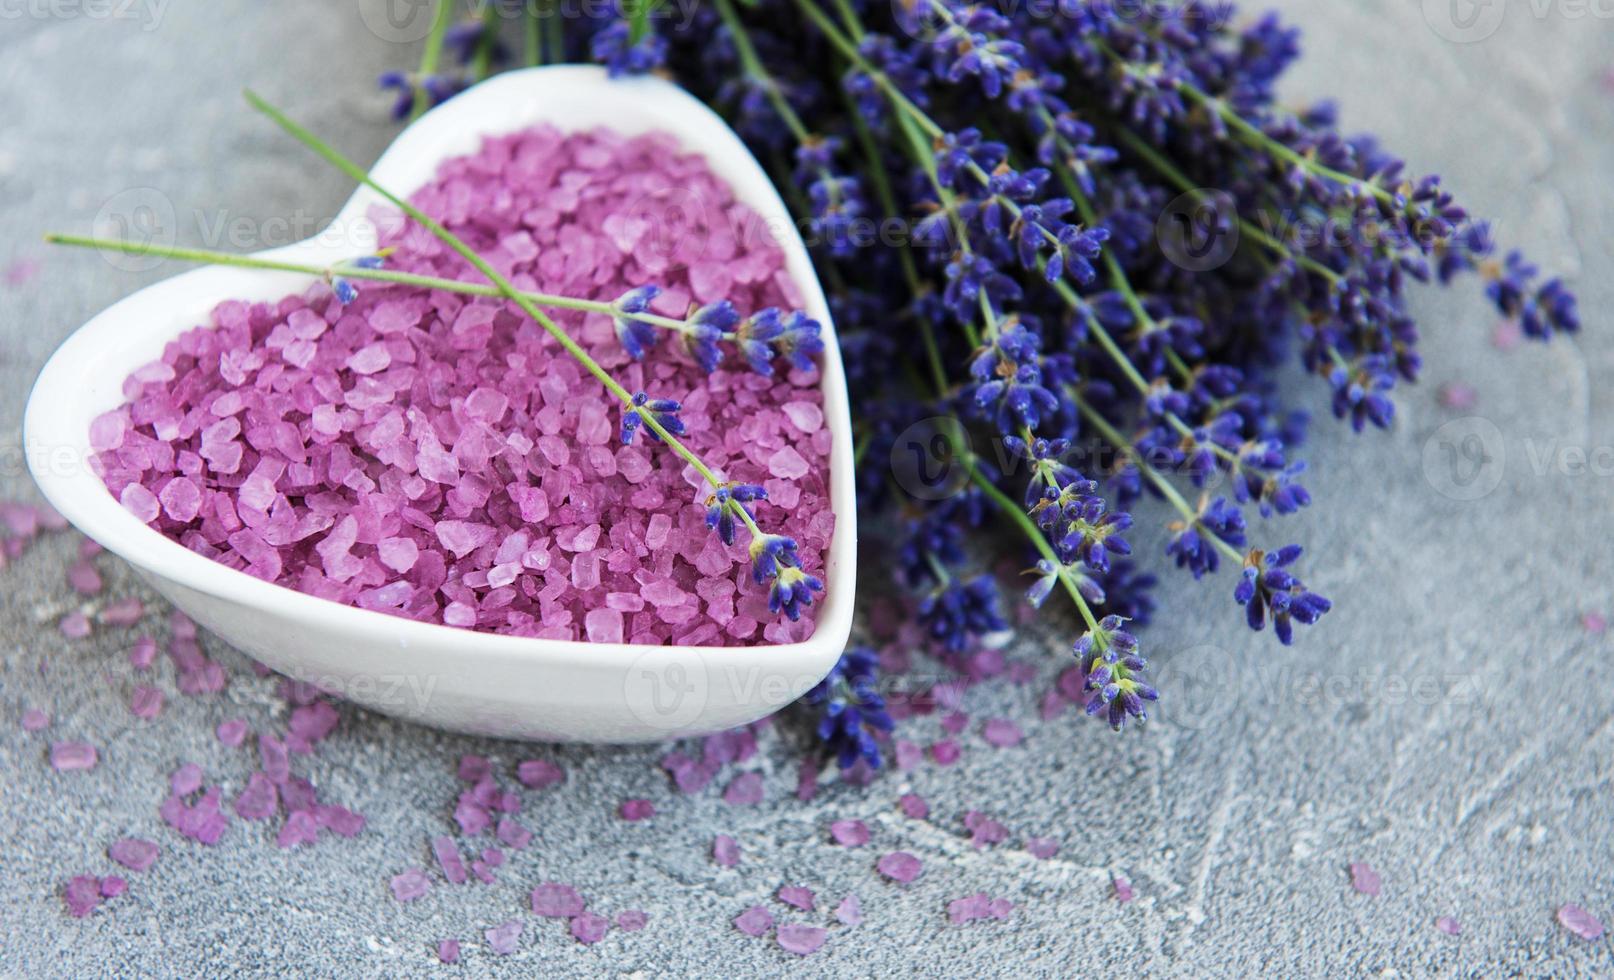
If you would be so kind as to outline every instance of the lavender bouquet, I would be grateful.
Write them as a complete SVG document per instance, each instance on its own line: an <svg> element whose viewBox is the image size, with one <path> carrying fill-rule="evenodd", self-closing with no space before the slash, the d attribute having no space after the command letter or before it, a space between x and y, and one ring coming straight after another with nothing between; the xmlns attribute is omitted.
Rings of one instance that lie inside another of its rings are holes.
<svg viewBox="0 0 1614 980"><path fill-rule="evenodd" d="M1253 630L1271 629L1282 644L1329 612L1330 602L1304 585L1302 549L1267 524L1310 504L1299 457L1308 414L1278 400L1275 371L1297 359L1335 415L1356 430L1393 424L1392 389L1419 376L1418 329L1406 307L1409 285L1478 273L1494 306L1533 339L1579 328L1574 295L1515 252L1500 258L1486 223L1471 219L1434 176L1417 176L1370 138L1341 136L1330 105L1289 110L1274 97L1277 80L1299 53L1299 36L1271 15L1243 23L1230 3L1114 3L1091 0L972 6L950 0L715 0L686 11L628 0L600 17L565 16L553 5L483 0L465 21L443 1L418 71L384 75L403 119L507 64L595 59L615 74L665 73L721 111L767 166L798 215L833 304L855 398L861 506L873 524L900 533L892 575L912 598L913 613L940 657L957 657L1007 629L1010 601L1075 607L1074 650L1089 711L1119 730L1157 699L1134 629L1150 619L1156 577L1135 566L1126 537L1139 498L1156 496L1171 512L1166 560L1197 580L1214 575ZM878 692L878 658L856 649L808 697L820 740L844 767L877 766L891 718ZM1011 595L981 561L1004 548L1032 566L1022 595ZM1304 237L1273 228L1327 229Z"/></svg>

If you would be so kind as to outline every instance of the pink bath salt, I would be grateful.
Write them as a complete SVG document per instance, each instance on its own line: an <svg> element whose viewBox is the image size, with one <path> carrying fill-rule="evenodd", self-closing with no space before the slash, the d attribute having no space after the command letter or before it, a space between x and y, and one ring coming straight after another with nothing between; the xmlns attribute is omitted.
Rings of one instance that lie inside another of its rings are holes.
<svg viewBox="0 0 1614 980"><path fill-rule="evenodd" d="M458 939L443 939L436 945L436 954L439 962L451 965L458 962L461 954L461 945Z"/></svg>
<svg viewBox="0 0 1614 980"><path fill-rule="evenodd" d="M949 739L944 739L933 744L930 748L930 755L935 762L940 765L950 765L958 761L961 755L960 745L956 741Z"/></svg>
<svg viewBox="0 0 1614 980"><path fill-rule="evenodd" d="M532 832L510 816L505 816L500 818L496 828L496 836L501 842L514 849L519 850L525 849L533 838Z"/></svg>
<svg viewBox="0 0 1614 980"><path fill-rule="evenodd" d="M129 663L137 670L144 670L150 668L154 662L157 651L156 640L148 636L138 638L128 654Z"/></svg>
<svg viewBox="0 0 1614 980"><path fill-rule="evenodd" d="M1587 612L1582 615L1581 622L1582 628L1587 632L1594 635L1600 635L1608 629L1608 622L1605 616L1598 612Z"/></svg>
<svg viewBox="0 0 1614 980"><path fill-rule="evenodd" d="M424 871L418 868L412 868L392 877L390 881L390 889L397 902L410 902L422 897L429 891L430 881Z"/></svg>
<svg viewBox="0 0 1614 980"><path fill-rule="evenodd" d="M159 854L159 848L156 843L142 839L126 838L114 842L108 849L108 856L115 862L132 871L145 872L154 864Z"/></svg>
<svg viewBox="0 0 1614 980"><path fill-rule="evenodd" d="M1054 838L1031 837L1026 840L1026 851L1039 860L1047 860L1057 855L1060 845Z"/></svg>
<svg viewBox="0 0 1614 980"><path fill-rule="evenodd" d="M1358 892L1366 895L1377 896L1381 893L1382 881L1380 875L1368 864L1364 862L1354 862L1349 865L1352 888Z"/></svg>
<svg viewBox="0 0 1614 980"><path fill-rule="evenodd" d="M922 761L923 751L921 747L915 743L904 739L896 739L894 750L895 766L902 771L911 770Z"/></svg>
<svg viewBox="0 0 1614 980"><path fill-rule="evenodd" d="M650 800L634 798L623 801L619 807L619 816L624 820L632 822L647 820L654 815L655 809Z"/></svg>
<svg viewBox="0 0 1614 980"><path fill-rule="evenodd" d="M724 801L732 806L743 806L756 805L763 800L763 782L761 772L745 772L736 776L725 789L723 796Z"/></svg>
<svg viewBox="0 0 1614 980"><path fill-rule="evenodd" d="M899 806L905 815L913 819L923 820L928 818L930 811L928 802L916 794L908 793L902 795L899 799Z"/></svg>
<svg viewBox="0 0 1614 980"><path fill-rule="evenodd" d="M517 947L524 924L519 920L513 919L483 931L490 949L494 954L502 956L514 953Z"/></svg>
<svg viewBox="0 0 1614 980"><path fill-rule="evenodd" d="M832 839L839 845L847 847L859 847L868 842L870 838L868 827L861 820L850 819L832 822L830 830Z"/></svg>
<svg viewBox="0 0 1614 980"><path fill-rule="evenodd" d="M93 564L88 561L81 561L71 565L68 571L67 578L70 587L81 595L90 596L98 594L103 586L102 578Z"/></svg>
<svg viewBox="0 0 1614 980"><path fill-rule="evenodd" d="M97 752L94 746L82 741L61 741L53 744L50 755L51 766L60 772L89 770L94 768L98 760Z"/></svg>
<svg viewBox="0 0 1614 980"><path fill-rule="evenodd" d="M1578 937L1589 942L1599 940L1605 932L1605 926L1598 918L1579 905L1569 903L1560 907L1557 913L1557 919L1564 928Z"/></svg>
<svg viewBox="0 0 1614 980"><path fill-rule="evenodd" d="M589 912L585 912L572 918L570 925L570 932L577 941L584 944L594 944L603 939L609 928L610 922L603 917Z"/></svg>
<svg viewBox="0 0 1614 980"><path fill-rule="evenodd" d="M949 734L956 735L962 733L968 727L969 715L959 711L951 711L944 716L941 723L943 730Z"/></svg>
<svg viewBox="0 0 1614 980"><path fill-rule="evenodd" d="M766 934L768 930L772 928L774 923L773 917L767 909L761 906L752 906L736 917L733 921L735 928L746 935L753 937L759 937Z"/></svg>
<svg viewBox="0 0 1614 980"><path fill-rule="evenodd" d="M467 629L571 641L699 646L800 642L812 636L819 600L788 626L744 569L744 543L724 548L705 527L702 481L666 447L646 438L619 445L620 405L568 354L509 304L370 281L347 306L320 289L276 303L225 302L206 326L169 345L162 359L137 369L127 387L139 397L92 424L96 458L125 508L173 540L263 580L371 611ZM789 310L800 293L772 236L738 233L758 217L732 201L695 215L686 255L665 255L639 244L655 230L642 205L661 185L701 187L703 195L725 200L728 191L700 156L672 149L663 136L533 130L499 137L440 167L416 200L524 288L591 299L612 298L651 281L664 290L655 309L680 318L703 296L731 299L744 314L769 306ZM796 538L806 572L821 576L835 523L827 492L832 435L816 373L775 364L771 378L752 373L729 340L723 369L709 376L671 341L654 344L637 363L624 353L607 317L567 315L566 330L632 388L686 402L687 447L733 480L766 485L778 501L758 505L766 529ZM390 270L450 278L463 277L464 260L395 214L378 217ZM212 672L182 681L182 692L214 684Z"/></svg>
<svg viewBox="0 0 1614 980"><path fill-rule="evenodd" d="M63 890L63 897L70 914L76 918L83 918L92 913L100 904L103 898L100 880L92 876L76 876L67 883Z"/></svg>
<svg viewBox="0 0 1614 980"><path fill-rule="evenodd" d="M137 597L129 597L110 604L103 608L98 617L99 621L107 626L126 627L134 625L142 619L145 613L144 603Z"/></svg>
<svg viewBox="0 0 1614 980"><path fill-rule="evenodd" d="M571 886L553 882L539 884L530 894L531 908L534 914L544 917L559 918L569 918L581 914L585 908L585 902L581 895Z"/></svg>
<svg viewBox="0 0 1614 980"><path fill-rule="evenodd" d="M733 867L738 864L740 854L738 845L735 839L731 836L719 834L714 837L712 852L714 862L723 867Z"/></svg>
<svg viewBox="0 0 1614 980"><path fill-rule="evenodd" d="M908 852L898 851L882 856L875 865L879 872L890 880L902 884L910 883L919 877L923 869L922 861Z"/></svg>
<svg viewBox="0 0 1614 980"><path fill-rule="evenodd" d="M242 744L249 729L248 724L244 719L231 719L219 724L215 730L215 734L219 742L230 747L238 747Z"/></svg>
<svg viewBox="0 0 1614 980"><path fill-rule="evenodd" d="M91 623L87 616L81 611L75 611L66 615L59 623L59 630L63 636L69 639L82 639L88 637L91 632Z"/></svg>
<svg viewBox="0 0 1614 980"><path fill-rule="evenodd" d="M1022 742L1024 737L1020 728L1008 719L995 718L989 720L983 725L982 732L984 740L995 747L1004 748L1016 746Z"/></svg>
<svg viewBox="0 0 1614 980"><path fill-rule="evenodd" d="M802 886L794 886L786 885L779 888L775 896L782 902L808 912L814 911L815 905L815 894L813 890Z"/></svg>
<svg viewBox="0 0 1614 980"><path fill-rule="evenodd" d="M142 685L135 688L130 700L130 710L137 717L148 720L156 718L161 712L164 700L162 692L158 689L147 685Z"/></svg>
<svg viewBox="0 0 1614 980"><path fill-rule="evenodd" d="M642 910L625 910L617 915L616 922L617 929L627 932L634 932L642 930L648 922L648 915Z"/></svg>
<svg viewBox="0 0 1614 980"><path fill-rule="evenodd" d="M1462 382L1449 382L1440 386L1438 393L1438 398L1441 405L1448 409L1463 411L1472 409L1478 404L1478 392L1471 386Z"/></svg>
<svg viewBox="0 0 1614 980"><path fill-rule="evenodd" d="M556 785L564 781L565 773L559 766L548 760L535 759L522 761L518 766L517 773L519 781L528 788L541 789Z"/></svg>
<svg viewBox="0 0 1614 980"><path fill-rule="evenodd" d="M50 716L40 709L30 707L24 711L21 717L21 727L28 732L39 732L50 725Z"/></svg>
<svg viewBox="0 0 1614 980"><path fill-rule="evenodd" d="M184 763L170 774L170 788L173 793L180 796L187 796L197 791L201 787L204 777L204 772L199 764L193 763Z"/></svg>
<svg viewBox="0 0 1614 980"><path fill-rule="evenodd" d="M861 907L860 899L855 895L849 895L838 904L834 913L837 920L846 926L855 926L860 924L865 920Z"/></svg>
<svg viewBox="0 0 1614 980"><path fill-rule="evenodd" d="M100 890L103 898L115 898L127 892L127 881L120 876L113 875L100 878Z"/></svg>
<svg viewBox="0 0 1614 980"><path fill-rule="evenodd" d="M1447 935L1456 936L1460 934L1462 930L1461 924L1456 918L1449 916L1441 916L1436 919L1435 926L1438 930Z"/></svg>
<svg viewBox="0 0 1614 980"><path fill-rule="evenodd" d="M1111 880L1115 898L1118 903L1125 904L1133 900L1134 896L1134 888L1127 877L1116 874Z"/></svg>
<svg viewBox="0 0 1614 980"><path fill-rule="evenodd" d="M277 811L279 796L276 785L262 772L254 772L249 777L246 785L233 803L236 814L244 819L253 820L267 819Z"/></svg>
<svg viewBox="0 0 1614 980"><path fill-rule="evenodd" d="M783 950L802 956L807 956L819 950L825 943L827 936L827 929L796 923L787 923L779 926L776 932L776 941Z"/></svg>

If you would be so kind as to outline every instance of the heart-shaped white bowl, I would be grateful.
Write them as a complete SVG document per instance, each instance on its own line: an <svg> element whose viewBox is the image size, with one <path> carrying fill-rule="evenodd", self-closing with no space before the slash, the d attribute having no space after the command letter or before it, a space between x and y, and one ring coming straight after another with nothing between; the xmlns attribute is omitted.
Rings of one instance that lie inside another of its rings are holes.
<svg viewBox="0 0 1614 980"><path fill-rule="evenodd" d="M308 276L212 266L190 271L137 292L92 319L67 339L42 370L27 405L25 433L30 469L49 502L79 529L131 563L156 589L209 630L271 667L387 714L458 731L546 741L642 742L720 730L764 718L798 697L829 673L850 635L855 585L856 520L848 395L833 324L810 258L778 193L743 143L717 115L678 87L656 79L611 80L597 67L557 66L508 72L482 83L423 116L399 135L371 172L380 185L407 195L427 183L444 160L476 151L482 139L548 122L566 131L603 126L628 135L661 130L699 154L776 235L809 314L822 323L825 346L821 373L826 423L833 435L829 482L836 521L815 632L805 643L740 647L665 647L556 641L488 634L407 620L311 597L224 567L173 542L126 511L88 466L90 421L123 403L122 384L132 370L159 357L166 341L202 322L223 299L272 300L308 288ZM320 266L375 252L377 235L368 215L380 197L362 186L325 234L261 255Z"/></svg>

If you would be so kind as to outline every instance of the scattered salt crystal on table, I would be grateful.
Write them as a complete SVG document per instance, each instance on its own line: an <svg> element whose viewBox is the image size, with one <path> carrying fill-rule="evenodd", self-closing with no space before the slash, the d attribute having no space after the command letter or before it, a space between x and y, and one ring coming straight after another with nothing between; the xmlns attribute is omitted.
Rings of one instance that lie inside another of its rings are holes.
<svg viewBox="0 0 1614 980"><path fill-rule="evenodd" d="M108 849L108 856L115 862L132 871L143 872L149 869L155 862L159 854L159 848L156 843L142 839L126 838L114 842Z"/></svg>
<svg viewBox="0 0 1614 980"><path fill-rule="evenodd" d="M57 771L72 771L93 769L98 759L95 747L82 741L64 741L54 743L51 750L51 764Z"/></svg>
<svg viewBox="0 0 1614 980"><path fill-rule="evenodd" d="M619 814L622 819L628 821L641 821L651 818L655 812L654 805L647 799L628 799L620 803Z"/></svg>
<svg viewBox="0 0 1614 980"><path fill-rule="evenodd" d="M1031 837L1026 840L1026 851L1039 860L1046 860L1055 856L1058 852L1060 845L1054 838Z"/></svg>
<svg viewBox="0 0 1614 980"><path fill-rule="evenodd" d="M101 576L93 564L88 561L81 561L71 565L66 576L70 587L81 595L90 596L96 595L102 590L103 584Z"/></svg>
<svg viewBox="0 0 1614 980"><path fill-rule="evenodd" d="M1115 875L1112 879L1112 884L1116 900L1122 904L1130 902L1134 896L1133 886L1125 876Z"/></svg>
<svg viewBox="0 0 1614 980"><path fill-rule="evenodd" d="M761 906L753 906L740 914L733 921L735 928L748 936L759 937L763 935L772 927L774 922L773 917L767 909Z"/></svg>
<svg viewBox="0 0 1614 980"><path fill-rule="evenodd" d="M418 868L412 868L392 877L390 881L390 889L395 899L400 902L411 902L423 896L429 891L430 882L424 871Z"/></svg>
<svg viewBox="0 0 1614 980"><path fill-rule="evenodd" d="M458 939L445 939L437 943L436 954L439 961L445 964L453 964L458 962L461 950L460 943Z"/></svg>
<svg viewBox="0 0 1614 980"><path fill-rule="evenodd" d="M745 772L736 776L725 789L723 796L724 801L733 807L759 804L763 798L763 783L761 774L757 772Z"/></svg>
<svg viewBox="0 0 1614 980"><path fill-rule="evenodd" d="M133 647L129 650L128 657L130 663L136 670L144 670L150 668L155 660L158 647L154 638L147 636L143 636L137 639Z"/></svg>
<svg viewBox="0 0 1614 980"><path fill-rule="evenodd" d="M97 618L104 624L115 627L127 627L138 623L145 614L144 603L137 597L129 597L110 604L102 609Z"/></svg>
<svg viewBox="0 0 1614 980"><path fill-rule="evenodd" d="M870 838L868 827L860 820L851 819L832 822L830 830L832 839L839 845L849 847L857 847L867 843Z"/></svg>
<svg viewBox="0 0 1614 980"><path fill-rule="evenodd" d="M1442 916L1436 919L1435 925L1438 930L1448 935L1455 936L1461 934L1461 925L1458 920L1450 916Z"/></svg>
<svg viewBox="0 0 1614 980"><path fill-rule="evenodd" d="M603 939L609 929L609 921L603 917L589 912L583 912L572 919L570 925L570 932L577 941L584 944L593 944Z"/></svg>
<svg viewBox="0 0 1614 980"><path fill-rule="evenodd" d="M80 875L71 879L64 888L63 895L71 915L78 918L86 917L97 908L103 899L100 882L96 877Z"/></svg>
<svg viewBox="0 0 1614 980"><path fill-rule="evenodd" d="M131 696L130 709L135 716L147 720L156 718L161 712L164 700L162 692L158 689L147 685L140 685L135 688Z"/></svg>
<svg viewBox="0 0 1614 980"><path fill-rule="evenodd" d="M825 943L827 936L827 929L796 923L787 923L779 926L776 932L776 942L784 950L802 956L810 955L820 949Z"/></svg>
<svg viewBox="0 0 1614 980"><path fill-rule="evenodd" d="M716 864L723 867L733 867L739 863L739 848L735 839L727 835L720 834L715 836L712 849L713 859Z"/></svg>
<svg viewBox="0 0 1614 980"><path fill-rule="evenodd" d="M933 744L930 748L931 757L939 765L950 765L958 761L961 755L960 745L956 741L949 739L944 739Z"/></svg>
<svg viewBox="0 0 1614 980"><path fill-rule="evenodd" d="M62 635L69 639L83 639L90 635L92 627L89 618L81 611L73 611L65 616L60 622L59 629Z"/></svg>
<svg viewBox="0 0 1614 980"><path fill-rule="evenodd" d="M581 914L585 908L585 902L579 893L571 886L553 882L546 882L536 887L531 893L531 907L534 914L545 917L568 918Z"/></svg>
<svg viewBox="0 0 1614 980"><path fill-rule="evenodd" d="M50 718L48 714L40 709L32 707L24 710L21 719L21 726L25 732L38 732L49 726Z"/></svg>
<svg viewBox="0 0 1614 980"><path fill-rule="evenodd" d="M433 852L446 879L453 884L464 884L468 879L468 873L461 854L453 839L445 835L432 837L431 844Z"/></svg>
<svg viewBox="0 0 1614 980"><path fill-rule="evenodd" d="M834 912L836 919L845 925L852 926L861 924L864 918L859 898L855 895L849 895L838 904Z"/></svg>
<svg viewBox="0 0 1614 980"><path fill-rule="evenodd" d="M813 890L802 886L792 886L786 885L779 888L776 895L779 901L809 912L813 911L815 907L815 894Z"/></svg>
<svg viewBox="0 0 1614 980"><path fill-rule="evenodd" d="M616 917L616 926L623 931L630 932L638 931L644 928L648 920L647 914L640 910L625 910Z"/></svg>
<svg viewBox="0 0 1614 980"><path fill-rule="evenodd" d="M876 865L878 871L890 880L903 884L910 883L919 877L923 869L922 862L912 854L900 851L881 856Z"/></svg>
<svg viewBox="0 0 1614 980"><path fill-rule="evenodd" d="M985 722L982 731L983 738L990 744L996 747L1005 748L1019 745L1023 740L1023 734L1019 727L1008 719L994 718Z"/></svg>
<svg viewBox="0 0 1614 980"><path fill-rule="evenodd" d="M100 878L100 891L103 898L113 898L124 894L127 889L127 881L119 876L113 875Z"/></svg>
<svg viewBox="0 0 1614 980"><path fill-rule="evenodd" d="M214 732L219 742L230 747L238 747L242 744L249 729L247 722L243 719L233 719L220 723Z"/></svg>
<svg viewBox="0 0 1614 980"><path fill-rule="evenodd" d="M929 805L922 797L912 793L902 794L899 800L899 806L905 815L913 819L926 819L929 815Z"/></svg>
<svg viewBox="0 0 1614 980"><path fill-rule="evenodd" d="M1349 865L1352 887L1358 892L1366 895L1375 896L1380 895L1382 882L1380 875L1368 864L1364 862L1354 862Z"/></svg>
<svg viewBox="0 0 1614 980"><path fill-rule="evenodd" d="M492 952L498 955L509 955L516 950L523 927L523 923L519 920L513 919L485 930L484 934Z"/></svg>
<svg viewBox="0 0 1614 980"><path fill-rule="evenodd" d="M1557 919L1564 928L1581 939L1588 941L1596 941L1605 933L1605 926L1598 918L1579 905L1569 903L1560 907L1557 913Z"/></svg>

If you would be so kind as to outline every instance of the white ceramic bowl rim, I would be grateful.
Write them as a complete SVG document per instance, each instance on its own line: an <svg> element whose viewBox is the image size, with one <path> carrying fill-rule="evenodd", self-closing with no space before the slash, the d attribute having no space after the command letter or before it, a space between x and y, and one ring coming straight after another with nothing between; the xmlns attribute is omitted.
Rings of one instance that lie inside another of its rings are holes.
<svg viewBox="0 0 1614 980"><path fill-rule="evenodd" d="M201 593L304 621L373 629L402 645L449 633L484 657L586 659L603 666L629 664L662 646L549 640L481 632L417 621L333 602L261 580L198 555L141 522L120 505L90 468L89 421L123 403L120 384L130 371L160 356L162 345L177 336L177 329L146 336L124 330L126 323L148 316L172 323L175 307L193 311L193 323L203 324L219 298L272 299L302 291L312 282L307 276L212 266L184 273L141 290L94 317L65 341L42 370L28 403L24 428L29 466L49 503L84 533L147 572ZM849 407L840 353L826 299L787 209L745 146L715 113L673 84L649 77L609 82L681 115L679 125L665 127L686 149L701 152L718 175L779 235L789 272L802 291L806 312L822 323L825 346L821 370L826 425L832 433L830 496L836 524L827 557L814 636L795 644L677 648L698 654L715 668L752 663L761 654L806 656L844 645L850 632L855 586L856 521ZM482 83L422 117L400 134L371 171L378 184L406 196L431 179L442 160L474 151L482 139L547 121L565 128L603 127L631 134L639 131L579 109L575 127L548 115L541 119L512 119L508 100L532 97L535 77L546 86L599 85L604 70L590 66L555 66L506 72ZM342 232L263 252L260 256L322 265L374 252L377 235L367 215L381 197L361 186L331 226ZM688 145L690 132L700 134L702 146Z"/></svg>

